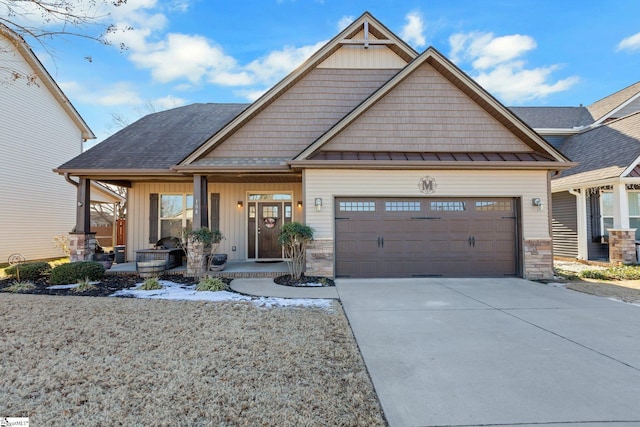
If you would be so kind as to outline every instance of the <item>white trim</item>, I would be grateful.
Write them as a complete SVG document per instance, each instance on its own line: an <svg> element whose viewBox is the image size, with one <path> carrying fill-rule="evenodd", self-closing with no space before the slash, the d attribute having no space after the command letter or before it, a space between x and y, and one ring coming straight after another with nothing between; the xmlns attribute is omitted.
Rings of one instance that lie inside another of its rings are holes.
<svg viewBox="0 0 640 427"><path fill-rule="evenodd" d="M625 178L638 164L640 161L640 156L638 156L620 175L621 178ZM634 178L636 177L632 177L630 178Z"/></svg>
<svg viewBox="0 0 640 427"><path fill-rule="evenodd" d="M592 126L594 126L602 124L605 120L609 118L617 112L621 110L634 101L639 98L640 98L640 92L639 92L629 98L624 102L605 115L603 116L592 124ZM619 118L621 117L615 117L617 118L615 119Z"/></svg>
<svg viewBox="0 0 640 427"><path fill-rule="evenodd" d="M586 192L584 188L578 189L568 189L569 193L576 196L577 231L578 259L587 260L588 258L587 229L587 225Z"/></svg>

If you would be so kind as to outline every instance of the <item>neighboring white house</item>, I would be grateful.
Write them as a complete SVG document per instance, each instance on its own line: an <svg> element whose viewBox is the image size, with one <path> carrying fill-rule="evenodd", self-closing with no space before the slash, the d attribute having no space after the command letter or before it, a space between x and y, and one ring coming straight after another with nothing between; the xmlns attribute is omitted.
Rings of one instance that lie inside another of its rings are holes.
<svg viewBox="0 0 640 427"><path fill-rule="evenodd" d="M0 23L0 186L2 198L0 205L0 264L5 263L11 254L18 253L30 260L51 258L64 255L62 251L54 247L52 238L57 235L67 235L75 225L76 203L76 189L61 176L51 172L53 168L82 152L82 142L96 137L24 40Z"/></svg>

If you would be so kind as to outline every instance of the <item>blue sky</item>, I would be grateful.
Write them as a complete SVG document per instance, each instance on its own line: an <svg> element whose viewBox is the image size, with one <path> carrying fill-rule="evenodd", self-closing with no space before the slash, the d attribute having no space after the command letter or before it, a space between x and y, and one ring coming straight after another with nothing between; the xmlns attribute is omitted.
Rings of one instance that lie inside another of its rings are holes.
<svg viewBox="0 0 640 427"><path fill-rule="evenodd" d="M110 21L134 29L112 35L113 46L103 46L78 38L49 41L50 55L34 44L33 49L101 141L119 129L111 117L117 114L130 123L152 110L160 110L198 102L250 102L283 77L354 19L367 11L420 52L433 45L506 105L586 105L640 80L640 2L627 0L586 1L560 0L441 0L419 1L291 0L219 1L215 0L128 0L127 5L110 10ZM129 49L120 52L118 43L125 43Z"/></svg>

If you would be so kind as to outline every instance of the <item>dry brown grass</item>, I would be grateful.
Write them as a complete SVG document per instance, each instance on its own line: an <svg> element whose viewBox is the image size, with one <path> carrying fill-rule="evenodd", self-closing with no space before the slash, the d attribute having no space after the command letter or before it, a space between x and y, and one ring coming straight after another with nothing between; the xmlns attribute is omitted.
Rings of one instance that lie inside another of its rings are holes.
<svg viewBox="0 0 640 427"><path fill-rule="evenodd" d="M32 425L110 426L114 425L265 426L373 426L385 423L370 381L341 307L336 303L332 311L307 308L258 308L249 303L220 303L3 294L0 301L0 416L28 416Z"/></svg>

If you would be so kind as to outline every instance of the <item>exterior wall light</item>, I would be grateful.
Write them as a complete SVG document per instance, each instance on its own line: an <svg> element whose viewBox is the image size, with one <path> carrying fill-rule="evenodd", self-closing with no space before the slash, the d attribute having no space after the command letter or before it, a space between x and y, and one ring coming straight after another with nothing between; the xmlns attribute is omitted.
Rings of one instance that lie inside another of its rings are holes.
<svg viewBox="0 0 640 427"><path fill-rule="evenodd" d="M304 207L303 206L303 202L302 201L298 201L297 203L297 207L300 208Z"/></svg>
<svg viewBox="0 0 640 427"><path fill-rule="evenodd" d="M243 206L243 201L238 201L237 203L237 207L240 208L244 207Z"/></svg>
<svg viewBox="0 0 640 427"><path fill-rule="evenodd" d="M315 203L316 211L321 211L322 205L322 198L315 198Z"/></svg>

